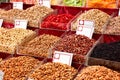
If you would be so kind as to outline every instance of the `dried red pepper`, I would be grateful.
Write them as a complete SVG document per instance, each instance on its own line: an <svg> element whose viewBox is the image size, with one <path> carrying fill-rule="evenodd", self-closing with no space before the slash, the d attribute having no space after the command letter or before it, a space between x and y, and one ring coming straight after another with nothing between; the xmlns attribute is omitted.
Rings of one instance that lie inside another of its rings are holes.
<svg viewBox="0 0 120 80"><path fill-rule="evenodd" d="M50 28L62 30L67 30L67 23L74 17L70 14L60 14L56 15L51 15L46 18L42 23L41 27L44 28Z"/></svg>

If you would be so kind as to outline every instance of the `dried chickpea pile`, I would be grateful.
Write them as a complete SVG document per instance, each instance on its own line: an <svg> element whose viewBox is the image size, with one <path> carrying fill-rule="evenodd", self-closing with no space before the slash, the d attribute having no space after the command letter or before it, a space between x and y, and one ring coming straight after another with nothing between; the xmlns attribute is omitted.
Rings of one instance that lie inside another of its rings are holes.
<svg viewBox="0 0 120 80"><path fill-rule="evenodd" d="M73 59L73 61L76 61L82 63L84 62L84 57L83 56L87 54L87 53L94 44L95 42L95 40L91 39L88 38L88 37L80 35L73 34L71 35L67 35L60 40L55 46L53 49L53 50L58 51L66 52L73 53L74 54Z"/></svg>
<svg viewBox="0 0 120 80"><path fill-rule="evenodd" d="M53 9L49 8L48 8L44 6L34 5L36 6L33 6L29 8L28 8L19 14L18 14L17 18L20 19L24 19L28 20L28 26L34 27L38 27L39 25L39 23L42 19L43 21L43 17L44 18L49 14L53 12Z"/></svg>
<svg viewBox="0 0 120 80"><path fill-rule="evenodd" d="M30 40L31 39L32 39L36 36L36 32L35 32L31 30L27 30L18 28L14 28L10 29L1 28L0 31L0 52L12 53L10 54L14 53L15 50L17 46L26 42Z"/></svg>
<svg viewBox="0 0 120 80"><path fill-rule="evenodd" d="M117 72L102 66L90 66L82 70L80 74L78 74L76 78L73 80L120 80L120 73Z"/></svg>
<svg viewBox="0 0 120 80"><path fill-rule="evenodd" d="M48 57L48 52L50 47L55 43L60 40L60 38L56 36L47 34L42 34L44 35L41 35L37 37L29 42L22 46L20 46L19 53L20 54L25 54L39 57Z"/></svg>
<svg viewBox="0 0 120 80"><path fill-rule="evenodd" d="M25 80L26 76L36 67L41 63L40 61L34 58L26 56L22 56L18 57L14 57L7 60L1 62L0 65L0 70L4 72L5 73L3 78L5 78L2 80Z"/></svg>
<svg viewBox="0 0 120 80"><path fill-rule="evenodd" d="M110 17L107 13L101 11L101 10L96 9L93 9L89 10L83 13L79 16L75 22L75 24L74 22L71 28L72 30L76 30L79 22L77 21L82 20L90 20L95 22L95 33L102 33L102 32L104 28L103 28L105 24Z"/></svg>
<svg viewBox="0 0 120 80"><path fill-rule="evenodd" d="M57 63L47 63L42 65L37 69L30 75L29 74L29 79L28 80L32 79L33 80L72 80L75 75L77 72L77 70L72 67L65 64Z"/></svg>
<svg viewBox="0 0 120 80"><path fill-rule="evenodd" d="M107 27L105 31L105 34L120 35L120 16L116 16L118 17L115 17L111 19L110 20L109 25L108 23Z"/></svg>

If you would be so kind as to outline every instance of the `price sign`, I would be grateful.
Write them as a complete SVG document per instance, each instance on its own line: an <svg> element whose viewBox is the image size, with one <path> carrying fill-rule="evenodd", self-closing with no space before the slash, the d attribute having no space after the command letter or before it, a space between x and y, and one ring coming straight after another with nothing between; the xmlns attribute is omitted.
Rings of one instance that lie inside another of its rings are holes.
<svg viewBox="0 0 120 80"><path fill-rule="evenodd" d="M51 7L50 0L39 0L38 4L39 2L39 5L48 7L49 9Z"/></svg>
<svg viewBox="0 0 120 80"><path fill-rule="evenodd" d="M26 20L15 20L15 28L21 28L26 29L27 27L27 25L28 21Z"/></svg>
<svg viewBox="0 0 120 80"><path fill-rule="evenodd" d="M63 52L57 51L55 51L54 54L53 58L53 62L58 62L69 65L71 66L73 55L72 53Z"/></svg>
<svg viewBox="0 0 120 80"><path fill-rule="evenodd" d="M2 27L3 19L0 19L0 29Z"/></svg>
<svg viewBox="0 0 120 80"><path fill-rule="evenodd" d="M93 21L81 20L80 20L79 19L77 28L76 33L78 35L84 35L90 38L91 40L94 30L94 22Z"/></svg>
<svg viewBox="0 0 120 80"><path fill-rule="evenodd" d="M23 9L23 2L13 2L13 9Z"/></svg>
<svg viewBox="0 0 120 80"><path fill-rule="evenodd" d="M2 71L0 71L0 80L3 80L4 72Z"/></svg>

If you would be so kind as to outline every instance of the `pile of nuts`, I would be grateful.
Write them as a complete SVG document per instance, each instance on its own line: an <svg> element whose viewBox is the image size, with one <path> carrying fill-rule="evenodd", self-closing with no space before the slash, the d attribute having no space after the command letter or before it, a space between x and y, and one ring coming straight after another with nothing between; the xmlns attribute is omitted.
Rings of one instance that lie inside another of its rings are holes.
<svg viewBox="0 0 120 80"><path fill-rule="evenodd" d="M25 54L38 57L48 57L49 48L52 46L53 46L53 44L60 40L60 38L56 36L47 34L43 34L30 41L24 45L19 47L18 53L21 54Z"/></svg>
<svg viewBox="0 0 120 80"><path fill-rule="evenodd" d="M18 56L20 57L15 57L5 60L0 63L0 70L4 72L3 80L25 80L25 79L30 72L35 69L38 65L42 63L42 62L34 58L26 56Z"/></svg>
<svg viewBox="0 0 120 80"><path fill-rule="evenodd" d="M77 71L77 70L72 67L65 64L57 63L47 63L42 65L31 74L30 74L28 78L30 78L27 80L72 80L75 75L76 75Z"/></svg>
<svg viewBox="0 0 120 80"><path fill-rule="evenodd" d="M35 32L31 30L27 30L19 28L15 28L9 29L1 28L0 31L0 52L12 53L10 54L14 53L15 50L17 46L22 44L28 41L36 36L36 32Z"/></svg>
<svg viewBox="0 0 120 80"><path fill-rule="evenodd" d="M71 34L73 35L67 35L60 40L55 46L53 49L53 51L59 51L73 53L74 54L73 59L73 61L77 62L75 61L82 63L84 62L84 55L88 54L87 53L91 48L94 44L95 42L95 40L91 39L88 38L88 37L81 35Z"/></svg>
<svg viewBox="0 0 120 80"><path fill-rule="evenodd" d="M105 34L120 35L120 16L116 16L118 17L115 17L111 19L110 20L109 25L108 23L107 27L105 31Z"/></svg>
<svg viewBox="0 0 120 80"><path fill-rule="evenodd" d="M96 9L93 9L89 10L83 13L78 17L76 21L73 22L76 22L72 24L71 28L72 30L76 30L79 22L79 20L87 20L94 21L95 25L95 33L99 33L98 34L103 32L104 28L104 26L107 22L110 17L107 13L101 11L101 10Z"/></svg>
<svg viewBox="0 0 120 80"><path fill-rule="evenodd" d="M80 74L78 74L76 78L73 80L120 80L120 73L117 72L102 66L90 66L82 70Z"/></svg>
<svg viewBox="0 0 120 80"><path fill-rule="evenodd" d="M31 6L33 7L28 8L19 14L18 13L17 19L24 19L28 20L28 26L34 27L38 27L40 23L41 20L42 22L43 18L44 18L48 15L53 12L53 9L49 8L48 8L44 6L34 5L36 6Z"/></svg>

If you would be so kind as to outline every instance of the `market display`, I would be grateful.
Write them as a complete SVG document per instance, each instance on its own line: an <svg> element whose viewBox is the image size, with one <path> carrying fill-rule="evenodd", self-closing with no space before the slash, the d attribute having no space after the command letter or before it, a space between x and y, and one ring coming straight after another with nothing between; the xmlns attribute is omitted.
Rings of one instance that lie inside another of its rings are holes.
<svg viewBox="0 0 120 80"><path fill-rule="evenodd" d="M76 75L77 71L76 69L72 67L65 64L57 63L49 63L51 62L44 64L42 65L31 74L28 76L28 80L32 80L30 79L35 80L47 80L45 79L52 80L72 80L75 75Z"/></svg>
<svg viewBox="0 0 120 80"><path fill-rule="evenodd" d="M120 62L120 41L116 42L108 43L102 43L97 45L94 49L91 55L91 57L99 58L107 60L116 61Z"/></svg>
<svg viewBox="0 0 120 80"><path fill-rule="evenodd" d="M22 46L20 46L18 52L19 54L23 54L35 56L40 57L48 57L49 53L49 49L53 46L53 44L60 40L60 38L56 36L47 34L42 34L44 35L41 35L30 41Z"/></svg>
<svg viewBox="0 0 120 80"><path fill-rule="evenodd" d="M34 58L26 56L18 56L20 57L15 57L7 59L8 60L3 60L0 64L0 70L4 72L3 80L25 80L28 74L42 62Z"/></svg>
<svg viewBox="0 0 120 80"><path fill-rule="evenodd" d="M100 10L96 9L91 9L79 15L77 19L73 21L72 25L71 26L71 30L76 30L79 22L79 20L89 20L94 22L95 28L94 33L98 33L99 34L103 32L104 30L104 26L110 17L108 14Z"/></svg>
<svg viewBox="0 0 120 80"><path fill-rule="evenodd" d="M79 73L81 74L78 74L76 78L73 80L120 80L120 73L117 72L105 67L101 66L90 66L85 68Z"/></svg>
<svg viewBox="0 0 120 80"><path fill-rule="evenodd" d="M68 30L67 23L74 17L70 14L59 14L57 15L51 15L46 18L42 23L41 28L49 28L63 30Z"/></svg>
<svg viewBox="0 0 120 80"><path fill-rule="evenodd" d="M117 0L87 0L87 7L96 8L117 8Z"/></svg>
<svg viewBox="0 0 120 80"><path fill-rule="evenodd" d="M111 19L110 20L104 33L106 34L115 35L120 35L120 16L116 16L118 17L114 17Z"/></svg>
<svg viewBox="0 0 120 80"><path fill-rule="evenodd" d="M84 57L94 44L95 42L95 40L93 39L89 39L88 37L80 35L72 34L70 35L65 35L65 37L64 37L56 44L55 45L53 49L53 51L59 51L73 53L74 54L73 59L73 61L80 63L83 63L84 61Z"/></svg>
<svg viewBox="0 0 120 80"><path fill-rule="evenodd" d="M30 40L31 39L32 39L36 36L36 32L35 32L31 30L27 30L20 28L14 28L10 29L0 28L0 52L5 52L11 54L13 54L17 47L17 46L22 44Z"/></svg>

